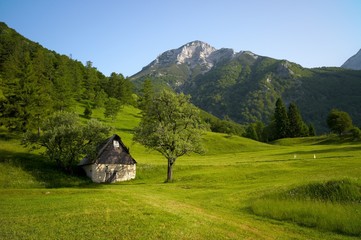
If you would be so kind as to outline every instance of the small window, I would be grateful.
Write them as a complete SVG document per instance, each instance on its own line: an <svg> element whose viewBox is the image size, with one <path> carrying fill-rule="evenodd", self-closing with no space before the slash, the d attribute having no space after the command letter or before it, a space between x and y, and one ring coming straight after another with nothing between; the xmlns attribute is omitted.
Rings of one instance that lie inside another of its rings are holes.
<svg viewBox="0 0 361 240"><path fill-rule="evenodd" d="M113 144L115 148L119 148L119 146L120 146L118 141L114 140L113 143Z"/></svg>

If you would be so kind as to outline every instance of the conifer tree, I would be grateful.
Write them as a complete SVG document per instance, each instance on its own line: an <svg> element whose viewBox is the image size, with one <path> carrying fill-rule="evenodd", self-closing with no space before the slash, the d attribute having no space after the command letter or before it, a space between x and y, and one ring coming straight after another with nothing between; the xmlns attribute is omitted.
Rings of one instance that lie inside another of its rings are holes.
<svg viewBox="0 0 361 240"><path fill-rule="evenodd" d="M142 88L140 91L139 108L144 111L151 102L154 96L154 91L152 83L150 79L146 79L143 83Z"/></svg>
<svg viewBox="0 0 361 240"><path fill-rule="evenodd" d="M36 89L29 108L30 118L30 124L31 128L37 129L37 132L40 136L40 126L42 125L42 121L53 112L53 99L51 94L53 87L49 76L52 70L50 65L48 65L49 60L46 57L43 49L38 49L35 56L33 60L33 66L35 78L33 83L36 84Z"/></svg>
<svg viewBox="0 0 361 240"><path fill-rule="evenodd" d="M277 139L289 137L289 122L287 114L286 108L281 98L278 98L276 102L276 104L274 116L276 137Z"/></svg>
<svg viewBox="0 0 361 240"><path fill-rule="evenodd" d="M84 99L94 101L96 95L97 83L99 83L99 79L98 77L96 68L93 67L91 61L87 61L86 63L85 70L85 75L83 83L84 90L83 95Z"/></svg>
<svg viewBox="0 0 361 240"><path fill-rule="evenodd" d="M109 98L107 102L106 100L105 107L104 116L107 118L112 118L114 120L116 119L117 115L120 110L121 106L121 104L119 100L115 98Z"/></svg>
<svg viewBox="0 0 361 240"><path fill-rule="evenodd" d="M295 103L290 103L288 110L289 130L289 137L293 138L296 137L300 137L309 134L304 132L305 127L303 126L305 125L303 121L299 110Z"/></svg>
<svg viewBox="0 0 361 240"><path fill-rule="evenodd" d="M316 132L315 128L313 124L309 124L308 127L308 136L316 136Z"/></svg>
<svg viewBox="0 0 361 240"><path fill-rule="evenodd" d="M27 53L21 54L21 48L19 45L15 45L11 55L10 54L3 64L3 74L2 72L3 80L1 86L3 94L3 97L0 103L0 111L2 115L0 119L1 123L0 125L5 125L9 130L14 131L22 130L23 121L22 120L22 116L24 111L22 103L20 97L22 94L22 88L20 82L21 77L22 79L22 56Z"/></svg>
<svg viewBox="0 0 361 240"><path fill-rule="evenodd" d="M26 51L20 55L16 50L11 57L5 62L6 70L4 72L4 76L7 80L3 80L2 89L4 98L1 100L0 109L2 113L1 123L6 126L9 130L20 131L25 131L32 128L40 131L40 122L43 117L50 112L51 104L51 99L47 90L48 82L42 74L45 70L41 68L40 64L35 66L33 63L34 59L31 59L30 52Z"/></svg>
<svg viewBox="0 0 361 240"><path fill-rule="evenodd" d="M74 103L74 98L75 94L72 87L72 77L70 69L69 69L67 64L67 60L65 56L62 56L58 59L55 77L53 80L54 92L53 91L54 102L54 106L56 110L63 111L70 109L70 108Z"/></svg>

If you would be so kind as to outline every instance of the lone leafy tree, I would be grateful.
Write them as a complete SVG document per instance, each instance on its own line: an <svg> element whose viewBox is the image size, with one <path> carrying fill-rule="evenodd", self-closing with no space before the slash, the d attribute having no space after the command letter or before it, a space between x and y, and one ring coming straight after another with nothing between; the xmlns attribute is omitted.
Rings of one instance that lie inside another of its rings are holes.
<svg viewBox="0 0 361 240"><path fill-rule="evenodd" d="M136 128L133 140L146 146L147 148L155 150L161 153L168 161L167 183L168 182L172 181L172 168L177 158L191 152L198 153L202 153L203 149L201 145L201 134L204 128L201 120L199 116L199 110L189 103L190 97L183 94L178 95L167 90L164 90L159 96L154 98L151 104L144 110L142 119L139 126Z"/></svg>
<svg viewBox="0 0 361 240"><path fill-rule="evenodd" d="M331 131L340 135L341 135L352 128L353 127L352 120L350 116L347 112L341 111L337 109L332 109L328 115L327 120L327 124Z"/></svg>
<svg viewBox="0 0 361 240"><path fill-rule="evenodd" d="M24 144L35 148L44 147L45 149L45 155L49 160L54 161L59 169L69 173L72 173L75 166L82 156L86 154L91 155L96 154L96 148L108 135L111 129L111 128L94 119L88 121L86 125L81 124L77 114L61 111L60 112L56 112L47 119L45 121L42 126L42 134L39 136L29 131L25 134Z"/></svg>

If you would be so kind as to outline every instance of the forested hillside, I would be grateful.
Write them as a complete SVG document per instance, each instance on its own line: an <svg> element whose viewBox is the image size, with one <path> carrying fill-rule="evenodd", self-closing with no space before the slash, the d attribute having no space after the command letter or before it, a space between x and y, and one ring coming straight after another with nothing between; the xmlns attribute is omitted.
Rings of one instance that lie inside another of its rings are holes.
<svg viewBox="0 0 361 240"><path fill-rule="evenodd" d="M336 108L349 113L354 121L355 125L361 126L361 114L359 110L361 99L361 71L348 70L340 68L322 68L308 69L286 60L277 60L272 58L260 56L247 51L235 53L230 49L214 50L206 44L202 45L198 41L184 45L179 49L167 51L130 79L138 84L148 78L156 84L192 95L192 102L204 110L221 118L228 118L243 124L261 121L268 125L272 119L275 103L278 98L282 98L287 106L292 102L297 104L306 122L314 125L318 133L327 132L326 117L331 109ZM194 50L188 46L200 45ZM200 58L197 65L196 57ZM209 51L213 51L204 57ZM188 52L193 51L193 55ZM205 59L209 62L204 63Z"/></svg>
<svg viewBox="0 0 361 240"><path fill-rule="evenodd" d="M56 110L70 110L76 101L88 105L86 114L90 118L92 109L104 106L117 106L136 102L132 92L137 88L141 98L141 89L145 80L149 79L156 92L165 87L192 95L191 101L197 106L219 118L227 120L223 122L205 115L213 130L241 135L243 130L233 122L245 125L251 123L261 122L266 125L272 121L276 101L281 97L287 106L292 102L297 105L305 122L314 125L318 134L328 132L326 118L331 109L336 108L349 113L356 126L361 126L361 114L359 110L361 99L361 71L333 68L308 69L288 61L259 56L248 51L236 53L230 49L216 49L205 43L197 41L185 45L178 49L167 51L129 80L124 78L121 74L113 73L109 76L105 76L94 67L90 60L84 64L67 56L49 50L23 37L14 30L7 27L5 23L0 23L0 126L4 125L9 129L18 131L35 130L39 128L41 120ZM107 117L114 117L114 113L106 111Z"/></svg>
<svg viewBox="0 0 361 240"><path fill-rule="evenodd" d="M183 91L192 95L193 102L198 106L219 117L227 116L238 123L250 123L260 121L269 123L273 114L275 103L278 98L282 98L287 105L294 101L298 106L306 122L314 124L319 133L327 132L326 117L331 109L337 108L350 113L356 125L361 125L361 114L358 110L361 102L361 71L354 71L335 68L305 69L298 65L285 61L281 61L269 58L258 58L253 65L245 65L241 59L235 59L223 65L218 66L206 73L197 77L194 82L190 82L183 87Z"/></svg>
<svg viewBox="0 0 361 240"><path fill-rule="evenodd" d="M12 29L8 28L5 23L0 23L0 126L5 125L8 129L18 131L25 131L31 129L35 130L39 128L41 120L53 112L59 110L70 110L75 106L74 101L80 101L87 104L92 108L101 107L105 102L115 98L118 104L128 103L132 101L132 83L126 79L120 74L113 73L107 78L93 66L91 61L88 61L85 66L81 62L74 60L67 56L58 54L45 48L40 45L25 38Z"/></svg>

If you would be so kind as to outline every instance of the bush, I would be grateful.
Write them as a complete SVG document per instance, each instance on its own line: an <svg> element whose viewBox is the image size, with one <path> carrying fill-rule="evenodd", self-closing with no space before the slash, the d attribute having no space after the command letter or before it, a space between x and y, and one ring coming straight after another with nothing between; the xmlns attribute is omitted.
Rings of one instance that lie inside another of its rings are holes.
<svg viewBox="0 0 361 240"><path fill-rule="evenodd" d="M51 161L56 163L59 169L63 170L68 173L73 173L77 162L85 155L92 155L96 154L96 148L98 144L108 137L111 128L94 119L88 121L86 125L81 125L78 115L72 113L60 111L53 114L45 121L42 127L42 134L38 135L28 131L25 135L24 143L31 146L44 147L45 149L45 156Z"/></svg>
<svg viewBox="0 0 361 240"><path fill-rule="evenodd" d="M86 118L90 119L92 114L92 109L90 105L91 104L87 104L84 110L84 113L83 113L85 117Z"/></svg>
<svg viewBox="0 0 361 240"><path fill-rule="evenodd" d="M328 115L327 120L327 124L330 130L335 133L339 134L340 136L349 130L353 127L352 122L352 120L349 114L346 112L335 109L332 109Z"/></svg>
<svg viewBox="0 0 361 240"><path fill-rule="evenodd" d="M356 140L361 140L361 131L358 127L354 127L350 130L350 134L351 134L353 139Z"/></svg>
<svg viewBox="0 0 361 240"><path fill-rule="evenodd" d="M356 236L361 236L361 185L346 179L347 180L329 181L325 183L314 183L296 188L280 193L266 196L253 202L251 205L252 212L258 215L284 221L291 221L303 226L314 227L329 231Z"/></svg>
<svg viewBox="0 0 361 240"><path fill-rule="evenodd" d="M353 183L349 180L345 179L346 180L334 181L329 181L325 183L314 183L304 186L293 189L283 195L283 198L289 199L304 200L312 200L328 202L361 202L361 186L357 184Z"/></svg>

